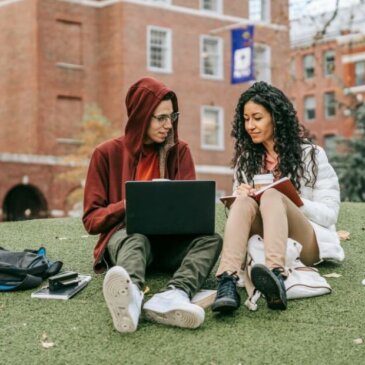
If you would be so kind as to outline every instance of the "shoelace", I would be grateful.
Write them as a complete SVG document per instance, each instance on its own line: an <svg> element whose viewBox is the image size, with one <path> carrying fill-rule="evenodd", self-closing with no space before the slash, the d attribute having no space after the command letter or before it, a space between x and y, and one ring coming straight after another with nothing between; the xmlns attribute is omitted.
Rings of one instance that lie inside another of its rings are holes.
<svg viewBox="0 0 365 365"><path fill-rule="evenodd" d="M282 276L284 275L282 275L284 271L283 269L279 268L276 268L272 269L272 271L274 274L278 279L280 284L285 291L285 287L284 280L286 278Z"/></svg>
<svg viewBox="0 0 365 365"><path fill-rule="evenodd" d="M233 275L223 274L221 277L217 293L217 298L226 297L234 297L237 295L236 284L237 279Z"/></svg>

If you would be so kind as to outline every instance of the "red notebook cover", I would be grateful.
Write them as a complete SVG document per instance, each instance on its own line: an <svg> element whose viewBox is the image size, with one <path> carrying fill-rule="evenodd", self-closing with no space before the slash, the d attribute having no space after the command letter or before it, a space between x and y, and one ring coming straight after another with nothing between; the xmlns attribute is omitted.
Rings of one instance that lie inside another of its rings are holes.
<svg viewBox="0 0 365 365"><path fill-rule="evenodd" d="M253 197L255 199L259 202L263 192L270 188L274 188L279 191L286 196L291 200L299 207L303 205L303 203L296 189L289 178L285 177L257 191ZM234 196L224 196L220 198L220 199L224 205L228 208L232 204L236 197Z"/></svg>
<svg viewBox="0 0 365 365"><path fill-rule="evenodd" d="M270 188L274 188L279 191L283 194L285 195L291 200L299 207L303 205L303 203L296 189L289 178L285 177L281 179L280 179L269 185L257 191L256 190L255 196L254 196L257 201L259 201L264 191Z"/></svg>

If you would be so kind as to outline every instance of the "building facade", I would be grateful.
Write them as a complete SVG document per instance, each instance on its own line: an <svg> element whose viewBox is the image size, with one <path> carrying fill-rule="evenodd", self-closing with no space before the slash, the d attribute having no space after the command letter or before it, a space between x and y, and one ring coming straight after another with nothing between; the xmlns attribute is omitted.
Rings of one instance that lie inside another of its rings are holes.
<svg viewBox="0 0 365 365"><path fill-rule="evenodd" d="M289 61L288 0L246 0L1 0L0 5L0 40L3 51L0 55L0 195L1 219L7 220L66 215L73 208L67 205L67 198L80 184L72 184L59 179L60 172L72 168L62 157L75 151L80 124L85 107L90 104L97 104L116 130L123 132L126 120L124 99L129 86L141 77L150 76L160 79L177 93L180 107L179 136L189 142L197 168L198 178L217 181L217 195L231 192L232 176L230 161L232 156L231 125L238 97L250 84L231 84L230 74L231 60L231 29L243 28L250 24L255 26L254 47L255 79L269 81L282 89L286 86Z"/></svg>
<svg viewBox="0 0 365 365"><path fill-rule="evenodd" d="M363 100L365 93L365 50L364 5L360 5L355 8L341 8L336 18L329 22L334 12L321 14L317 18L307 19L299 19L292 21L291 36L292 45L291 52L290 77L288 84L289 93L297 110L299 119L308 128L318 144L322 145L329 153L336 153L336 137L342 137L349 138L353 136L355 128L355 113L356 105Z"/></svg>

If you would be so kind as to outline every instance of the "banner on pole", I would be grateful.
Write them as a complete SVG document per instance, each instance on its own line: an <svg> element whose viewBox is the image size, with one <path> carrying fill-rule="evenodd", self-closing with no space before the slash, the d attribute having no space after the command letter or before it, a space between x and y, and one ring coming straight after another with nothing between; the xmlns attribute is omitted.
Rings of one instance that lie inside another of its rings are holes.
<svg viewBox="0 0 365 365"><path fill-rule="evenodd" d="M254 27L255 26L251 25L246 28L242 29L233 29L231 32L232 45L231 66L231 84L243 83L255 79L254 71L253 56L253 45Z"/></svg>

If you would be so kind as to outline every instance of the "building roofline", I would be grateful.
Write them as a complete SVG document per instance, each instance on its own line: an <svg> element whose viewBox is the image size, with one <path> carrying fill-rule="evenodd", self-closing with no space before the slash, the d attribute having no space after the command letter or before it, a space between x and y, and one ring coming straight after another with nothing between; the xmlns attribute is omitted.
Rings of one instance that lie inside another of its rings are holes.
<svg viewBox="0 0 365 365"><path fill-rule="evenodd" d="M202 17L229 22L233 22L234 24L228 26L228 28L224 27L215 29L211 33L217 33L221 31L227 30L235 26L245 26L251 24L279 31L287 31L289 30L288 26L284 25L259 21L253 21L247 18L239 17L211 12L176 5L152 3L147 2L143 0L102 0L98 1L94 0L58 0L76 4L98 8L102 8L119 3L126 3L140 5L153 8L163 8L164 10Z"/></svg>
<svg viewBox="0 0 365 365"><path fill-rule="evenodd" d="M10 5L14 3L20 2L21 1L25 1L23 0L0 0L0 7Z"/></svg>
<svg viewBox="0 0 365 365"><path fill-rule="evenodd" d="M167 4L149 3L142 0L65 0L57 0L60 1L97 8L102 8L119 3L127 3L146 6L146 7L157 8L163 8L164 10L202 17L233 23L229 25L214 29L209 33L213 33L213 34L232 29L233 28L242 26L253 25L271 29L278 31L284 31L288 32L289 30L288 26L284 25L259 21L253 21L247 18L221 14L181 6ZM0 0L0 7L12 4L18 2L25 0Z"/></svg>
<svg viewBox="0 0 365 365"><path fill-rule="evenodd" d="M365 41L365 35L361 33L357 32L358 33L353 33L342 35L330 35L318 40L314 38L303 40L299 42L291 42L291 49L302 49L310 47L316 44L322 44L334 42L337 42L338 45L343 45L356 43Z"/></svg>

